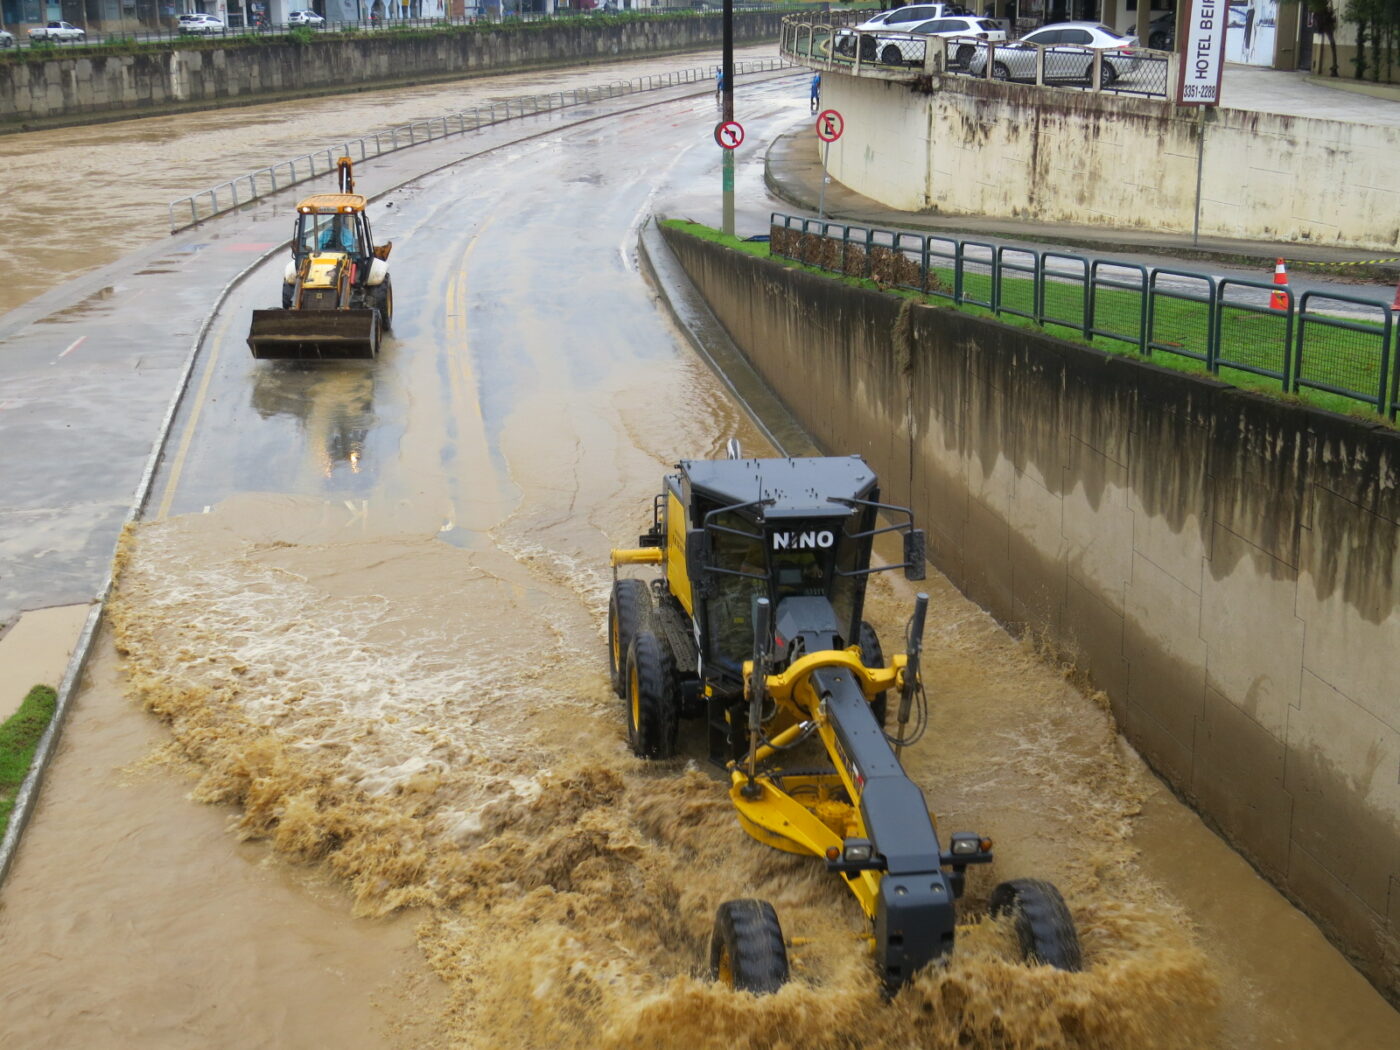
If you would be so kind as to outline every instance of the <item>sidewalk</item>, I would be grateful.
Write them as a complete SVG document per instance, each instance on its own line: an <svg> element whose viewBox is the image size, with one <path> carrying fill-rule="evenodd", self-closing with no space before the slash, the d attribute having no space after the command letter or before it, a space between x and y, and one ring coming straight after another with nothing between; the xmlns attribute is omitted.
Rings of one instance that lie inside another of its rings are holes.
<svg viewBox="0 0 1400 1050"><path fill-rule="evenodd" d="M825 189L825 215L846 223L952 236L1059 245L1103 255L1151 254L1260 269L1271 273L1276 259L1318 264L1314 277L1325 271L1368 286L1395 286L1400 280L1400 262L1361 267L1336 265L1400 254L1294 243L1277 243L1144 231L989 217L902 211L870 199L832 179ZM1290 113L1303 116L1400 126L1400 87L1370 84L1232 65L1228 69L1233 108ZM797 210L816 214L822 178L821 159L810 124L803 123L772 143L765 160L765 180L771 192Z"/></svg>

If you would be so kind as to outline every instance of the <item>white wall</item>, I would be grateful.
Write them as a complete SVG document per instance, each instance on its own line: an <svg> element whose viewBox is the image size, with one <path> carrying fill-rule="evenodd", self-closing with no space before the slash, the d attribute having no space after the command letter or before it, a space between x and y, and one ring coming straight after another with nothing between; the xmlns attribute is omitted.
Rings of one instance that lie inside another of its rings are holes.
<svg viewBox="0 0 1400 1050"><path fill-rule="evenodd" d="M1204 236L1345 246L1379 250L1400 249L1400 181L1394 177L1400 153L1400 129L1236 110L1187 111L1162 102L949 78L931 95L915 94L908 86L828 72L823 75L823 102L846 116L845 134L831 150L830 173L844 185L895 208L1181 233L1191 233L1196 219L1197 166L1201 167L1200 233Z"/></svg>

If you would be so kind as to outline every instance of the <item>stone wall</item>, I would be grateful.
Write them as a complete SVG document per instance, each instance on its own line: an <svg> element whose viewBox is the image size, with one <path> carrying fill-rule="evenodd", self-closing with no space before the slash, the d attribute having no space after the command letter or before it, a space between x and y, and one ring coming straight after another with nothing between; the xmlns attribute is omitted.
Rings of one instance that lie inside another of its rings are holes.
<svg viewBox="0 0 1400 1050"><path fill-rule="evenodd" d="M286 39L235 46L175 45L169 50L123 55L58 56L0 62L0 130L127 116L178 109L203 108L286 96L349 91L496 72L612 61L627 57L720 47L723 21L715 16L600 24L581 22L538 23L457 33L326 35L302 46ZM736 43L750 44L778 38L779 15L763 13L737 13L733 19Z"/></svg>
<svg viewBox="0 0 1400 1050"><path fill-rule="evenodd" d="M1400 128L1229 109L1187 110L1160 101L978 81L968 77L938 77L933 94L911 92L909 84L824 72L822 102L844 114L846 133L831 147L829 165L834 178L865 195L901 210L1003 217L1190 234L1197 221L1198 165L1201 190L1199 229L1201 236L1356 247L1394 254L1400 243L1400 182L1393 175L1400 152Z"/></svg>
<svg viewBox="0 0 1400 1050"><path fill-rule="evenodd" d="M1013 629L1047 638L1107 694L1122 731L1162 776L1270 879L1304 908L1386 993L1400 999L1400 657L1400 434L1258 396L1212 381L784 267L667 230L667 240L725 328L813 436L832 452L864 454L884 479L886 498L910 505L929 534L930 558L965 593Z"/></svg>

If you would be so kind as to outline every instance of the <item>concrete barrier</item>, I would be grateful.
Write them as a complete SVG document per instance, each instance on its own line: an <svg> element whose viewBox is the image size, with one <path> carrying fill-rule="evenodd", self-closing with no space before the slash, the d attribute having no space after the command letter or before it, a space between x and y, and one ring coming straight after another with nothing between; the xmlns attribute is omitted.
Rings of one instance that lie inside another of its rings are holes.
<svg viewBox="0 0 1400 1050"><path fill-rule="evenodd" d="M908 85L828 73L823 75L823 104L842 112L847 132L830 148L830 173L846 186L896 209L942 214L990 216L1259 241L1361 248L1393 255L1400 246L1400 183L1392 176L1400 149L1400 128L1232 109L1186 110L1166 102L989 82L954 76L937 78L933 93L910 91Z"/></svg>
<svg viewBox="0 0 1400 1050"><path fill-rule="evenodd" d="M1400 434L1358 421L1322 413L987 320L844 284L666 230L666 239L720 321L800 422L832 452L863 454L886 481L886 498L910 505L929 534L931 559L960 589L1016 632L1042 636L1107 693L1122 731L1156 769L1262 872L1316 920L1384 993L1400 1000L1400 659L1400 616L1395 585L1400 564Z"/></svg>
<svg viewBox="0 0 1400 1050"><path fill-rule="evenodd" d="M716 15L596 24L571 21L493 27L460 32L391 33L317 37L307 45L285 38L252 41L234 46L173 45L167 50L122 54L58 55L0 62L0 131L256 102L282 97L366 90L505 71L577 65L720 46L723 20ZM780 14L739 13L734 16L734 40L746 44L778 39Z"/></svg>

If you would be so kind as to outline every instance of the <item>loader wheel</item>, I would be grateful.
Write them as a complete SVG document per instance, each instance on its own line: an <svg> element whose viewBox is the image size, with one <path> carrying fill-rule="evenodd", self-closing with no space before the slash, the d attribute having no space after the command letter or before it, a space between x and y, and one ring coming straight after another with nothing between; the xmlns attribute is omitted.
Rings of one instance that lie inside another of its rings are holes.
<svg viewBox="0 0 1400 1050"><path fill-rule="evenodd" d="M393 296L390 278L386 275L382 283L370 289L370 305L379 312L381 329L385 331L390 331L392 327L393 305Z"/></svg>
<svg viewBox="0 0 1400 1050"><path fill-rule="evenodd" d="M610 671L612 686L617 696L626 698L626 671L627 653L638 630L650 621L652 602L649 588L644 581L635 579L621 579L615 581L610 598L608 620Z"/></svg>
<svg viewBox="0 0 1400 1050"><path fill-rule="evenodd" d="M646 625L635 634L628 651L627 671L628 737L633 752L640 757L650 759L667 759L675 756L679 717L679 700L671 654L665 643Z"/></svg>
<svg viewBox="0 0 1400 1050"><path fill-rule="evenodd" d="M875 630L868 622L862 621L859 633L859 644L861 661L868 668L882 668L886 666L881 645ZM871 709L879 725L884 728L886 721L888 690L878 694L871 704Z"/></svg>
<svg viewBox="0 0 1400 1050"><path fill-rule="evenodd" d="M990 897L990 912L993 917L1009 912L1014 916L1015 926L1023 958L1028 962L1047 965L1075 973L1082 969L1082 954L1072 917L1058 889L1049 882L1033 879L1017 879L999 884Z"/></svg>
<svg viewBox="0 0 1400 1050"><path fill-rule="evenodd" d="M282 289L282 309L292 309L295 295L295 284L291 284L284 282Z"/></svg>
<svg viewBox="0 0 1400 1050"><path fill-rule="evenodd" d="M761 995L777 992L788 979L789 970L784 939L776 913L768 902L754 899L724 901L717 911L710 946L711 977L734 989Z"/></svg>

